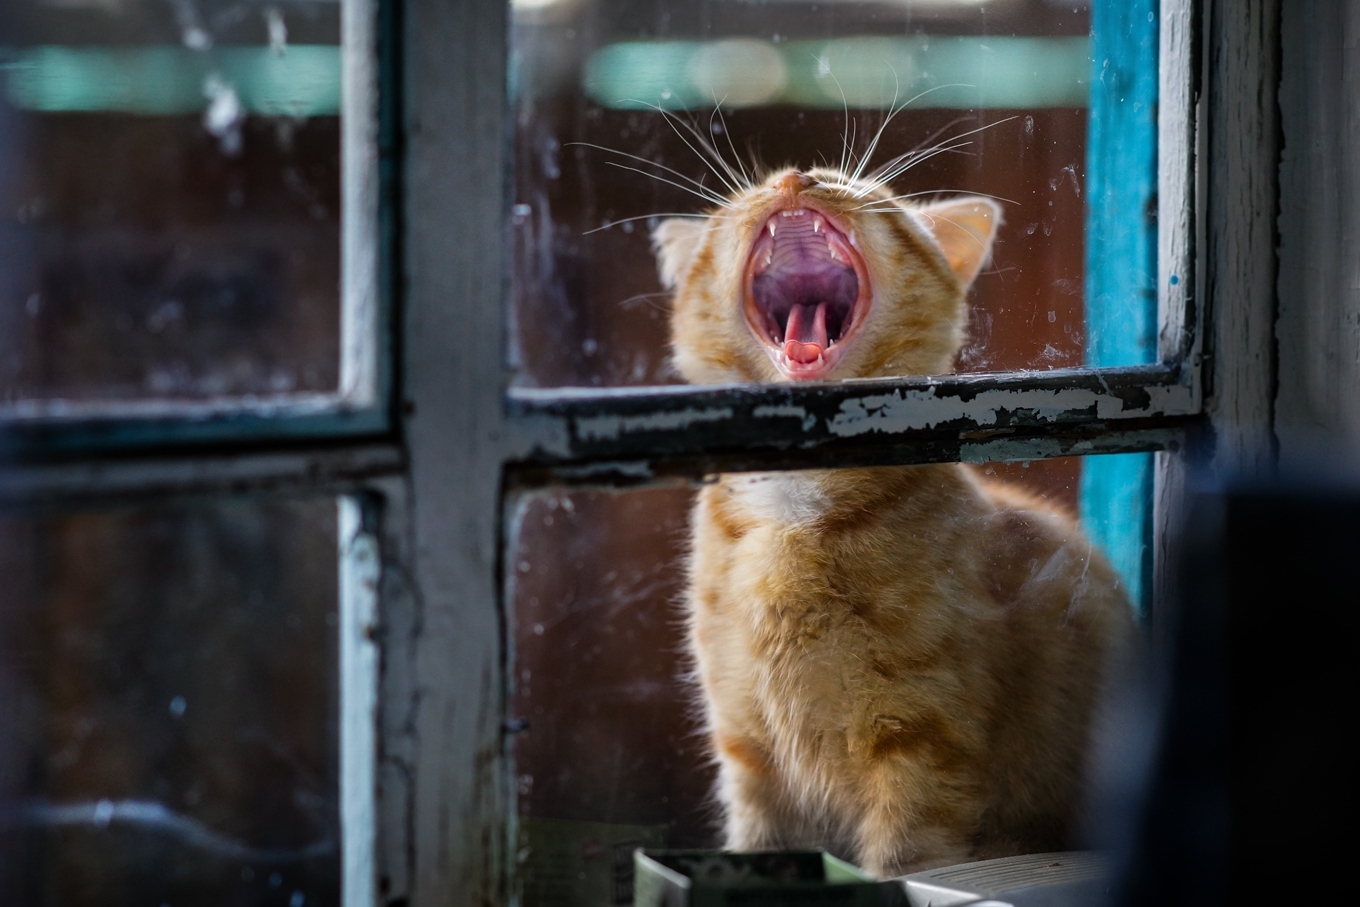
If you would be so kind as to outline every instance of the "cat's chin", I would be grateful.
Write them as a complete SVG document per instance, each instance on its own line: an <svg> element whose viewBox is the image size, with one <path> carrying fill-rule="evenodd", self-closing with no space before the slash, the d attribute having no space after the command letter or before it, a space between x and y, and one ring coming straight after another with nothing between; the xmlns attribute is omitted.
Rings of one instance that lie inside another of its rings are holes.
<svg viewBox="0 0 1360 907"><path fill-rule="evenodd" d="M751 334L783 378L792 381L826 380L841 361L871 308L872 294L867 266L852 232L840 219L807 198L792 198L764 220L748 253L744 273L744 311Z"/></svg>

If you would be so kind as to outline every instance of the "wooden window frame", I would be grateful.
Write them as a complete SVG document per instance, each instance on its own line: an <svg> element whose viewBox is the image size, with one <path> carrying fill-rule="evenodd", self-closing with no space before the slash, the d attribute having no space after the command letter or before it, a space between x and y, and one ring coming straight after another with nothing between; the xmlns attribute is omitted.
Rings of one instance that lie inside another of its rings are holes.
<svg viewBox="0 0 1360 907"><path fill-rule="evenodd" d="M617 487L731 470L1003 458L1155 450L1155 602L1174 555L1174 528L1186 484L1196 469L1267 469L1272 453L1275 233L1279 0L1246 0L1219 14L1214 0L1162 0L1159 154L1159 363L1152 366L880 380L826 386L533 391L513 388L503 352L508 328L510 142L506 87L507 5L463 0L407 0L377 5L382 27L364 40L381 49L382 124L376 136L388 206L368 230L380 243L381 307L394 321L390 400L381 392L362 431L323 425L300 433L277 419L196 435L182 419L159 433L132 419L132 443L89 446L85 424L7 426L0 438L0 506L22 509L112 499L293 490L354 496L379 563L376 624L364 625L381 661L379 692L366 711L346 714L352 740L361 740L364 714L376 722L369 813L344 813L367 846L347 855L345 905L509 904L515 853L506 623L501 580L505 492L559 482Z"/></svg>

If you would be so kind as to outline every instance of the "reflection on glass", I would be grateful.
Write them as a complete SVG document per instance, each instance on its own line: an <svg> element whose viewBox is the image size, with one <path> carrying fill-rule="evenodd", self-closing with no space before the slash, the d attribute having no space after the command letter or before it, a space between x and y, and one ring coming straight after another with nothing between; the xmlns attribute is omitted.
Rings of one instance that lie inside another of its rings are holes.
<svg viewBox="0 0 1360 907"><path fill-rule="evenodd" d="M0 405L41 412L44 400L183 400L335 391L340 369L340 4L331 0L295 0L273 4L228 0L137 3L4 4L0 23Z"/></svg>
<svg viewBox="0 0 1360 907"><path fill-rule="evenodd" d="M717 810L711 793L715 771L700 731L685 649L683 573L692 490L656 489L613 493L552 490L528 496L515 505L506 562L513 653L511 714L522 864L519 876L526 906L631 903L627 855L634 846L715 846L720 842ZM1084 469L1090 457L973 466L982 477L1023 488L1051 506L1074 516L1079 512ZM1147 501L1129 500L1133 510L1146 510Z"/></svg>
<svg viewBox="0 0 1360 907"><path fill-rule="evenodd" d="M1085 258L1087 228L1108 239L1098 249L1149 248L1150 150L1155 102L1155 22L1148 26L1141 2L1117 17L1089 4L1018 0L894 3L709 0L666 9L613 0L586 2L514 2L512 89L516 111L514 304L519 328L513 349L522 382L539 385L635 385L678 381L667 361L668 296L659 285L648 236L665 215L699 213L728 191L723 173L703 161L699 143L709 140L733 168L834 165L869 153L871 168L911 150L924 152L891 183L901 195L979 193L1000 199L1004 220L991 260L969 295L968 341L955 362L959 371L1075 366L1088 361L1088 330L1115 331L1108 318L1088 319L1083 301L1090 285L1112 306L1114 294L1147 283L1147 261L1135 275L1093 280ZM1088 124L1100 122L1101 201L1087 210ZM1101 351L1102 365L1144 362L1150 341L1140 323L1113 355ZM1120 317L1143 318L1151 297L1135 293L1137 311ZM1113 21L1102 40L1089 37L1094 20ZM1124 166L1139 168L1135 180L1119 182ZM1143 55L1125 60L1131 38ZM1136 75L1137 98L1123 88Z"/></svg>
<svg viewBox="0 0 1360 907"><path fill-rule="evenodd" d="M7 903L32 905L335 904L339 896L337 621L337 507L332 500L140 505L74 513L0 517L0 570L7 584L0 596L0 887Z"/></svg>

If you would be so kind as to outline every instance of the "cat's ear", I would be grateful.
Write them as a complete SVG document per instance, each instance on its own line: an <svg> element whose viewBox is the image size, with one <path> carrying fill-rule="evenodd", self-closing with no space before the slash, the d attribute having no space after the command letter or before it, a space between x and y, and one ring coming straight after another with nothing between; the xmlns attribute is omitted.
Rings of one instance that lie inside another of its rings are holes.
<svg viewBox="0 0 1360 907"><path fill-rule="evenodd" d="M1002 220L1002 213L998 204L991 199L978 196L965 196L929 204L917 209L926 225L940 246L950 266L965 289L970 285L989 258L996 231Z"/></svg>
<svg viewBox="0 0 1360 907"><path fill-rule="evenodd" d="M707 227L706 219L696 218L675 217L666 219L657 225L652 232L652 246L657 259L661 283L667 289L673 289L679 278L697 252L703 232Z"/></svg>

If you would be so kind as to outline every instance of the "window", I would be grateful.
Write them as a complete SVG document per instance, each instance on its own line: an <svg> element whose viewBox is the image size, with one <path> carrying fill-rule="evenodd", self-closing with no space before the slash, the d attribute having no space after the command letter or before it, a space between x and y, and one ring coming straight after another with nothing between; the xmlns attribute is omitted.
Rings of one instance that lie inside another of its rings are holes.
<svg viewBox="0 0 1360 907"><path fill-rule="evenodd" d="M509 680L516 784L525 904L551 903L565 891L598 903L618 887L609 869L637 845L712 845L708 770L687 714L677 596L690 491L653 487L727 470L970 460L1080 511L1088 532L1108 551L1140 606L1151 587L1152 457L1138 452L1175 443L1178 419L1197 409L1194 371L1179 369L1181 347L1156 348L1156 299L1181 318L1190 269L1169 259L1155 277L1158 17L1154 4L861 4L743 3L715 1L679 13L621 3L511 5L511 109L515 115L510 416L536 432L529 455L509 472L514 498L506 505L505 596L512 662ZM953 375L803 387L787 384L681 389L666 362L668 324L647 239L661 219L709 208L760 163L818 162L868 169L912 149L894 192L910 196L944 189L1002 197L1005 217L991 267L972 288L969 338ZM1189 89L1173 67L1159 89L1174 99ZM1165 172L1163 205L1186 205L1185 194ZM1171 329L1164 336L1180 345L1194 335ZM1161 141L1184 144L1189 137L1168 129ZM639 490L600 492L599 485L640 486Z"/></svg>
<svg viewBox="0 0 1360 907"><path fill-rule="evenodd" d="M9 581L0 601L0 722L0 887L14 903L340 903L369 905L374 884L376 496L354 478L398 459L373 441L390 434L388 333L379 292L376 17L367 0L186 3L37 3L0 11L0 265L0 472L0 552ZM316 448L340 445L332 469Z"/></svg>
<svg viewBox="0 0 1360 907"><path fill-rule="evenodd" d="M0 329L7 394L0 423L3 554L16 576L0 617L7 646L38 618L62 616L87 634L85 648L47 637L75 683L121 663L115 652L154 652L196 637L193 661L148 656L136 683L91 687L88 701L168 742L167 766L191 754L200 688L222 697L224 650L208 651L220 623L238 622L219 638L263 679L304 675L294 714L246 701L241 717L308 745L314 787L292 785L295 758L248 776L272 805L258 812L217 794L189 803L191 786L114 790L90 779L35 804L36 781L71 782L45 763L80 727L64 727L37 748L0 750L2 880L37 878L39 904L54 899L51 856L123 834L133 885L162 883L160 856L178 847L208 865L194 884L229 866L242 897L304 903L338 889L348 904L511 903L519 869L516 784L515 751L532 746L520 720L510 608L532 636L529 585L511 588L517 512L569 544L570 519L543 526L569 500L578 513L685 493L675 487L714 471L891 462L1031 460L1157 450L1157 524L1172 518L1188 449L1213 429L1217 458L1250 463L1268 449L1269 373L1251 368L1270 333L1270 276L1233 264L1271 260L1274 114L1268 3L1230 17L1214 5L1165 0L1155 12L1158 27L1157 354L1143 361L1118 351L1061 368L812 386L658 387L648 362L640 379L562 380L560 363L523 381L532 353L512 345L514 319L542 318L516 287L522 229L511 111L526 71L513 63L509 5L412 1L396 4L279 2L222 3L63 3L2 12L5 102L0 104L0 191L9 201L35 184L14 163L62 164L22 143L48 129L79 129L81 117L128 117L127 129L175 132L213 167L219 217L249 249L203 245L215 258L204 279L178 282L174 264L112 279L96 265L134 258L106 234L79 244L56 232L53 249L79 248L87 263L49 267L42 279L89 303L119 337L118 312L130 313L144 347L92 362L39 363L55 343ZM293 132L296 144L313 135L327 166L288 184L274 162L268 192L231 207L234 168L278 143L280 114L253 111L244 71L328 42L342 57L338 123L318 112ZM33 74L54 65L98 99L129 97L98 76L111 59L161 60L102 51L119 44L173 48L167 63L193 86L169 113L46 109ZM257 316L271 325L302 303L331 333L313 345L279 339L268 349L174 326L189 310L146 306L132 290L165 286L283 301ZM257 288L290 273L285 239L260 243L252 204L282 204L260 220L310 225L314 190L339 253L303 256L308 286L344 282L332 301ZM63 694L41 662L6 648L0 658L6 720L23 726ZM4 249L5 325L40 323L50 299L11 282L33 278ZM315 890L259 858L330 845L308 868ZM64 562L86 564L73 613L55 608ZM224 377L184 351L209 340L210 352L240 363ZM120 160L161 180L169 172L129 151ZM288 662L299 633L313 640L306 662ZM6 250L35 236L7 221ZM278 20L288 29L288 51L272 58ZM230 751L212 751L240 777L244 763ZM153 380L155 359L187 364ZM192 583L195 597L172 594L171 581ZM1117 306L1128 292L1113 280L1106 293ZM43 682L45 698L10 695ZM55 216L15 204L25 218Z"/></svg>

